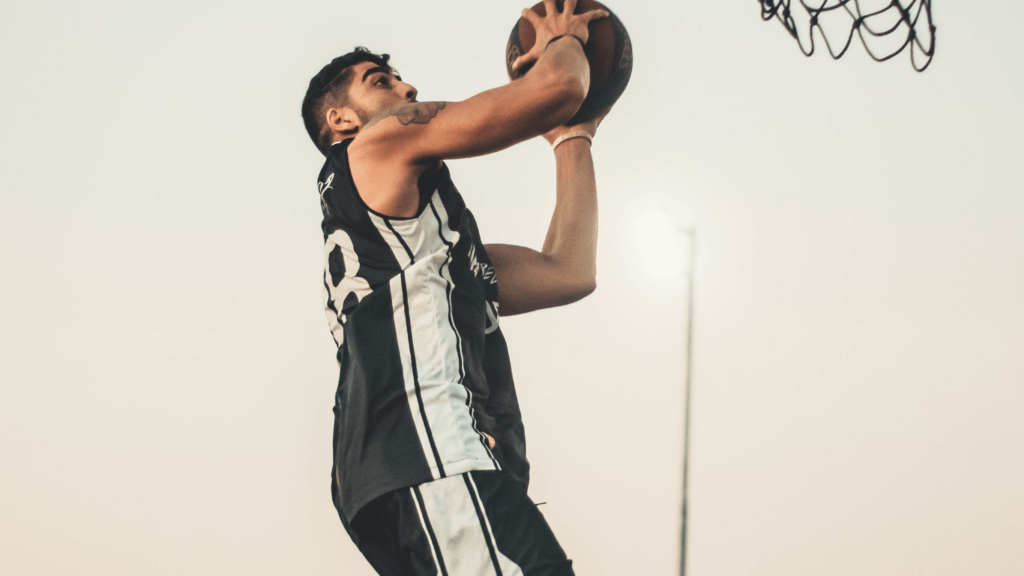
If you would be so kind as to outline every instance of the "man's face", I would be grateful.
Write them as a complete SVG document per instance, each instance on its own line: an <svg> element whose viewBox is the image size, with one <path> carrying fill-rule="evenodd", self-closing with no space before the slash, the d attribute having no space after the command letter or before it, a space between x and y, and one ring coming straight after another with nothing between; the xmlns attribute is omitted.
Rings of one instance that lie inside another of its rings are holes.
<svg viewBox="0 0 1024 576"><path fill-rule="evenodd" d="M398 77L392 74L388 67L382 67L372 62L362 62L353 66L354 70L354 76L348 92L349 105L357 114L364 125L371 118L380 112L400 104L416 101L417 92L414 87L404 82Z"/></svg>

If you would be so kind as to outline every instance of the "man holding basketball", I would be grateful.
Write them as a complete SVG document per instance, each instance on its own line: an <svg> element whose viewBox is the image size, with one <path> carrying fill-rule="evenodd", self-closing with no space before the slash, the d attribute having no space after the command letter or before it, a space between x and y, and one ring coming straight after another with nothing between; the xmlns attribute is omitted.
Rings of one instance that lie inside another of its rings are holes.
<svg viewBox="0 0 1024 576"><path fill-rule="evenodd" d="M333 497L345 528L376 571L385 576L572 575L571 564L526 491L529 475L524 433L499 317L571 303L595 290L598 201L590 144L601 118L572 127L562 126L578 110L589 88L589 65L582 49L589 37L588 22L609 16L603 9L574 15L576 0L566 0L564 12L558 12L553 0L545 0L546 16L523 11L538 33L534 47L515 62L514 68L532 67L523 78L460 102L417 102L417 92L390 69L387 57L359 49L334 60L312 79L301 109L307 132L327 159L318 180L325 240L325 305L341 371L335 406ZM486 155L542 134L553 145L557 164L557 202L542 252L509 245L483 245L475 223L442 160Z"/></svg>

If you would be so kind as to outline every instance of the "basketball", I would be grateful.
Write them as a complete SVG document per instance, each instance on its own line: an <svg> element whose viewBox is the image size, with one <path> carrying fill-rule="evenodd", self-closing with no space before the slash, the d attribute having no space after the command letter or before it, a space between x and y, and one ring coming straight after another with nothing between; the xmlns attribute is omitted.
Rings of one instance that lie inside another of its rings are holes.
<svg viewBox="0 0 1024 576"><path fill-rule="evenodd" d="M622 22L604 5L594 0L579 0L573 13L577 14L597 9L607 9L611 16L589 22L589 39L585 47L585 54L590 64L590 88L587 96L577 113L567 124L575 124L592 119L602 110L614 104L623 93L630 79L632 68L632 52L630 38ZM512 64L519 56L529 51L535 43L536 33L532 24L524 18L520 18L512 30L506 49L506 68L510 78L515 80L528 72L530 64L513 73ZM546 14L543 2L534 5L532 10L541 16ZM559 10L563 10L563 0L555 0Z"/></svg>

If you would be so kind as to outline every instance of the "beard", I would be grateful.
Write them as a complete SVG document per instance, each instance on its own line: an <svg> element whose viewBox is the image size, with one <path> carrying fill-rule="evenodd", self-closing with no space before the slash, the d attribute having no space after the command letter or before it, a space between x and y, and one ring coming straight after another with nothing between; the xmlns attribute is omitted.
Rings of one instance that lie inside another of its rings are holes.
<svg viewBox="0 0 1024 576"><path fill-rule="evenodd" d="M365 126L375 114L363 107L358 105L351 105L351 107L359 119L361 126Z"/></svg>

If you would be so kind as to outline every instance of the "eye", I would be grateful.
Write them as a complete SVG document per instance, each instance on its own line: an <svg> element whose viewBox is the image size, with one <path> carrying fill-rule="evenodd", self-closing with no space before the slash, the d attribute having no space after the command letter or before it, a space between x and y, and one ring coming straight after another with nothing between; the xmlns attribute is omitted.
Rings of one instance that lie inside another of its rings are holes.
<svg viewBox="0 0 1024 576"><path fill-rule="evenodd" d="M389 84L389 80L388 76L384 75L381 75L374 83L375 85L386 86Z"/></svg>

